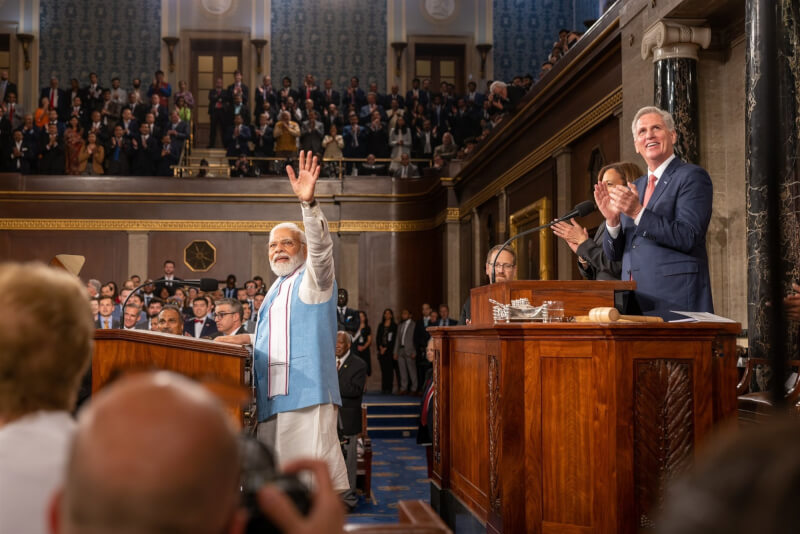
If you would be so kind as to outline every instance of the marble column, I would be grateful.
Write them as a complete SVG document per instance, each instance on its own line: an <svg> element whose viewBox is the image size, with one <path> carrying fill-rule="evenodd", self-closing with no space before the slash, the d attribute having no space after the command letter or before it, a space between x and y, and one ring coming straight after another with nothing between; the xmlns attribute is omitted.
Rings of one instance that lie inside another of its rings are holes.
<svg viewBox="0 0 800 534"><path fill-rule="evenodd" d="M796 324L791 329L783 316L781 300L790 289L790 282L800 280L800 242L798 220L800 209L798 166L800 159L798 120L800 116L800 51L798 29L800 17L794 0L746 0L746 107L745 111L747 203L748 299L748 332L750 352L755 357L774 357L776 364L787 353L793 357L797 356L798 340ZM774 382L782 383L779 375Z"/></svg>
<svg viewBox="0 0 800 534"><path fill-rule="evenodd" d="M128 267L127 278L135 274L139 275L143 282L148 276L149 237L149 233L145 231L128 231Z"/></svg>
<svg viewBox="0 0 800 534"><path fill-rule="evenodd" d="M698 122L697 53L700 47L707 48L711 40L711 28L688 26L667 21L659 21L646 31L643 37L641 49L642 59L652 57L654 64L654 105L671 113L674 118L678 139L674 149L678 157L692 163L699 164L699 129Z"/></svg>
<svg viewBox="0 0 800 534"><path fill-rule="evenodd" d="M473 254L472 287L482 286L485 260L482 255L481 246L481 241L482 231L480 218L477 209L473 208L471 213L472 219L472 232Z"/></svg>

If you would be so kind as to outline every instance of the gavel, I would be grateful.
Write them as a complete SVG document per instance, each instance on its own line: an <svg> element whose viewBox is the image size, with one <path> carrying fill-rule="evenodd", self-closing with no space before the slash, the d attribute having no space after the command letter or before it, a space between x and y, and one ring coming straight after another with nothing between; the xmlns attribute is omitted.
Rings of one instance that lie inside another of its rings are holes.
<svg viewBox="0 0 800 534"><path fill-rule="evenodd" d="M663 322L662 317L631 315L621 315L618 310L612 307L598 307L590 310L588 316L582 316L576 317L576 322L646 322L650 323Z"/></svg>

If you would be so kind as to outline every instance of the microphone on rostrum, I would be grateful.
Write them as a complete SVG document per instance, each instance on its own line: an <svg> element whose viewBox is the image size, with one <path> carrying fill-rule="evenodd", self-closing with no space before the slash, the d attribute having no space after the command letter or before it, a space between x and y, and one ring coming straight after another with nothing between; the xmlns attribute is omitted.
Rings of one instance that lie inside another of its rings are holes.
<svg viewBox="0 0 800 534"><path fill-rule="evenodd" d="M160 282L165 282L170 281L178 285L196 287L205 292L216 291L219 287L219 280L212 278L207 278L184 280L169 280L163 278L150 282L156 284ZM129 298L141 288L148 284L148 281L137 286L126 298L122 305L123 311L128 301Z"/></svg>
<svg viewBox="0 0 800 534"><path fill-rule="evenodd" d="M500 253L513 241L519 238L549 227L556 223L565 221L575 217L583 217L595 211L596 207L593 201L588 200L579 203L568 213L557 219L548 223L529 229L514 236L508 239L497 252L491 264L491 270L490 283L495 283L496 277L495 266Z"/></svg>

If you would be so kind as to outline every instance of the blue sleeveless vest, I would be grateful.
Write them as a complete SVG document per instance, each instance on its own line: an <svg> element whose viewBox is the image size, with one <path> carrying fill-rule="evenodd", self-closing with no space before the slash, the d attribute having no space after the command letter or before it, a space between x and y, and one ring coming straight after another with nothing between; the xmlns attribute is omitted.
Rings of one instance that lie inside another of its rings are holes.
<svg viewBox="0 0 800 534"><path fill-rule="evenodd" d="M342 406L335 360L335 348L337 327L336 314L337 285L334 280L333 291L328 301L318 304L304 304L299 297L299 289L307 269L303 266L294 286L291 297L289 382L288 395L281 395L268 399L267 395L268 377L267 373L269 341L269 309L278 291L273 291L263 303L265 313L259 314L254 343L254 366L258 415L258 420L263 421L275 414L300 409L311 406L330 403Z"/></svg>

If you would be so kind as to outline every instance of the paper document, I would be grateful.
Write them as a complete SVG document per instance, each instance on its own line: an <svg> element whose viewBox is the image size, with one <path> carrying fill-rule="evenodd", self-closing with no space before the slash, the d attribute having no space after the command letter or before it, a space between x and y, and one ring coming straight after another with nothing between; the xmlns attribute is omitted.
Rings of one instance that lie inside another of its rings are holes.
<svg viewBox="0 0 800 534"><path fill-rule="evenodd" d="M706 312L671 311L671 313L684 316L685 318L668 321L671 322L706 322L729 323L734 323L735 321L721 316Z"/></svg>

